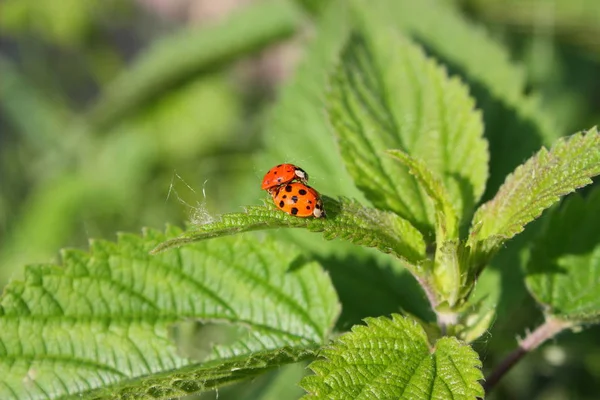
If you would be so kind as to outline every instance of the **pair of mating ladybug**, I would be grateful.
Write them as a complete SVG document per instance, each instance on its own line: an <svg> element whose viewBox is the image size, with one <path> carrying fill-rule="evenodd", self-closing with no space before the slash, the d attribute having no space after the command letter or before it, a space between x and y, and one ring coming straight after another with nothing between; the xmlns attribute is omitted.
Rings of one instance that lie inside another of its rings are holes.
<svg viewBox="0 0 600 400"><path fill-rule="evenodd" d="M268 191L277 207L287 213L299 217L308 217L313 216L317 218L325 217L325 213L319 193L308 185L308 174L300 168L291 164L280 164L269 170L262 180L262 189Z"/></svg>

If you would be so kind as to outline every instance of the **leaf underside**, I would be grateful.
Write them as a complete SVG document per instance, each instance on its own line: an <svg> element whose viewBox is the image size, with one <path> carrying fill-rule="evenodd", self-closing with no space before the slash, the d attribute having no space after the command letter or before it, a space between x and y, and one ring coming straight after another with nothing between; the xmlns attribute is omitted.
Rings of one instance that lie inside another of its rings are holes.
<svg viewBox="0 0 600 400"><path fill-rule="evenodd" d="M310 352L326 341L339 313L339 304L329 277L315 261L302 261L300 252L294 247L275 244L267 240L259 241L250 236L222 239L193 244L154 256L148 252L162 241L181 233L173 228L167 235L148 230L144 236L121 235L117 243L93 241L89 252L64 251L62 266L42 265L27 267L25 281L13 281L6 288L0 302L0 399L43 398L76 395L100 389L106 397L112 397L103 388L115 393L123 390L131 394L163 393L160 398L182 393L178 385L196 381L198 389L209 388L277 366L278 362L292 362L306 358ZM170 327L183 319L238 325L243 333L229 341L218 343L200 360L192 361L179 353L169 334ZM128 384L136 380L144 381L144 385Z"/></svg>
<svg viewBox="0 0 600 400"><path fill-rule="evenodd" d="M213 366L192 365L174 370L124 382L114 386L91 391L82 395L83 399L104 399L123 400L135 398L162 399L172 399L195 393L212 390L221 386L250 379L275 368L288 364L314 358L317 351L304 348L283 348L271 351L260 352L219 363Z"/></svg>
<svg viewBox="0 0 600 400"><path fill-rule="evenodd" d="M187 232L177 238L162 243L152 251L156 253L172 247L176 247L188 243L225 235L257 230L272 229L284 227L304 228L314 232L322 232L325 239L329 240L339 238L358 245L375 248L385 253L391 254L415 266L422 262L426 258L425 251L425 245L422 235L408 222L394 214L362 206L354 200L342 199L337 201L324 195L323 200L327 216L323 218L301 218L289 215L275 207L272 203L267 201L264 206L255 206L247 207L244 213L233 213L221 215L219 221L197 226L192 230Z"/></svg>
<svg viewBox="0 0 600 400"><path fill-rule="evenodd" d="M584 323L600 321L600 189L596 188L585 199L576 194L569 197L560 206L552 209L543 231L533 244L527 266L527 287L537 301L543 305L546 313L560 319Z"/></svg>
<svg viewBox="0 0 600 400"><path fill-rule="evenodd" d="M309 394L304 398L351 399L470 399L484 396L483 390L479 382L483 378L480 362L476 352L455 338L445 337L438 340L432 350L429 346L424 329L413 321L395 314L390 319L385 317L365 319L367 326L354 326L351 333L343 335L319 353L325 360L318 360L309 365L316 375L305 377L300 384Z"/></svg>
<svg viewBox="0 0 600 400"><path fill-rule="evenodd" d="M467 89L458 79L450 78L442 67L426 56L422 50L389 26L373 20L367 10L359 23L360 30L352 34L342 52L339 66L330 79L331 90L327 100L327 109L347 168L358 186L376 207L394 212L410 221L424 233L431 232L434 225L434 216L426 194L406 167L385 156L385 150L398 149L423 160L438 178L442 180L459 215L468 214L483 191L487 173L487 145L482 136L483 128L480 114L474 110L474 101L469 97Z"/></svg>
<svg viewBox="0 0 600 400"><path fill-rule="evenodd" d="M469 239L470 246L481 246L488 251L493 250L504 241L523 231L525 225L540 216L543 211L565 195L592 182L590 178L600 174L600 136L595 127L586 132L576 134L568 138L560 139L549 151L544 148L508 176L494 198L480 207L474 216Z"/></svg>

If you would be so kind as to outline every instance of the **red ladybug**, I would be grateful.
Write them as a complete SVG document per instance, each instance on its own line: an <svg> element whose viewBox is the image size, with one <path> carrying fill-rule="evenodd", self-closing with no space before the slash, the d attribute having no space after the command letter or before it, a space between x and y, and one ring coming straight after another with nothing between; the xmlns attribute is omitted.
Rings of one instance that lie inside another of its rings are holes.
<svg viewBox="0 0 600 400"><path fill-rule="evenodd" d="M308 184L308 174L300 168L292 164L281 164L274 167L267 172L263 179L261 188L270 192L271 194L279 185L284 185L293 181L297 180L305 184Z"/></svg>
<svg viewBox="0 0 600 400"><path fill-rule="evenodd" d="M294 182L278 186L271 192L274 203L278 208L287 213L299 217L313 217L318 218L325 217L322 201L318 192L306 184L299 182Z"/></svg>

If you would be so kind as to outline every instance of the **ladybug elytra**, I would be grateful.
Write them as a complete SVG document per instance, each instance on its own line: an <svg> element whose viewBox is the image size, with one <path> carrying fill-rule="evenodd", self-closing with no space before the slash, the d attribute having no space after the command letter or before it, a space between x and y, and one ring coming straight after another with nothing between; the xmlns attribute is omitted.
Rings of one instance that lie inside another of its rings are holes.
<svg viewBox="0 0 600 400"><path fill-rule="evenodd" d="M292 164L280 164L270 169L265 175L263 179L261 189L269 191L270 194L278 187L296 180L306 184L308 183L308 174L302 169Z"/></svg>
<svg viewBox="0 0 600 400"><path fill-rule="evenodd" d="M282 185L280 185L271 192L274 203L278 208L287 213L299 217L313 217L318 218L325 217L322 201L318 192L306 184L299 182L295 182Z"/></svg>

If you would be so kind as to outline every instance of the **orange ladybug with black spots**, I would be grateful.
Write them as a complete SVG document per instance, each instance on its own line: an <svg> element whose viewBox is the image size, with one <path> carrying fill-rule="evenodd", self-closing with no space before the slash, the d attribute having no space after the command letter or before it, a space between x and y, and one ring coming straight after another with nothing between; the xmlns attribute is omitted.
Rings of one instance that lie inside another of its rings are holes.
<svg viewBox="0 0 600 400"><path fill-rule="evenodd" d="M284 185L293 181L299 181L306 184L308 183L308 174L302 169L292 164L280 164L270 169L265 175L262 182L261 188L271 193L281 185Z"/></svg>
<svg viewBox="0 0 600 400"><path fill-rule="evenodd" d="M276 187L271 193L274 202L277 207L288 214L299 217L310 217L321 218L325 217L325 212L323 206L322 201L318 192L309 186L301 182L294 182Z"/></svg>

